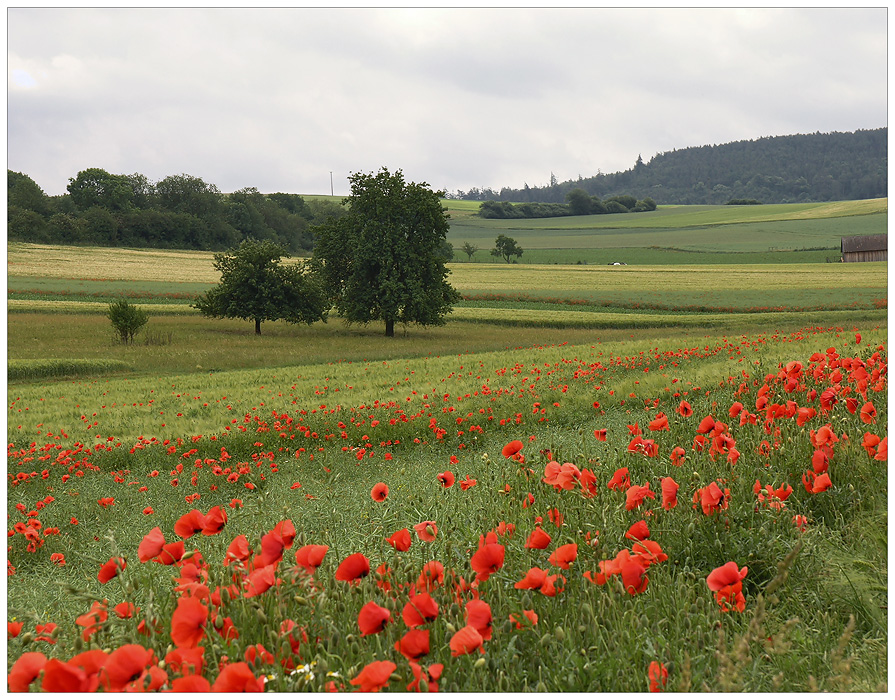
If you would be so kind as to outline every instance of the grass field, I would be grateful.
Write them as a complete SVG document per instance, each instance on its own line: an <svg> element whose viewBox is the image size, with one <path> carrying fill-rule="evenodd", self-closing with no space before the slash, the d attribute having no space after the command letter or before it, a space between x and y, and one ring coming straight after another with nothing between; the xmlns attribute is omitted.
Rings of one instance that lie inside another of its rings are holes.
<svg viewBox="0 0 895 700"><path fill-rule="evenodd" d="M449 238L456 250L455 261L470 261L460 250L465 241L481 248L471 260L480 262L492 259L489 253L498 234L510 235L526 252L520 260L527 263L562 263L607 264L615 261L633 264L742 264L827 262L839 260L840 241L843 236L885 233L887 229L887 199L850 202L749 206L663 206L653 212L524 220L484 220L472 215L468 209L452 210L452 226Z"/></svg>
<svg viewBox="0 0 895 700"><path fill-rule="evenodd" d="M8 246L8 506L8 690L345 691L551 692L740 691L752 692L885 691L887 687L887 268L885 264L580 266L453 263L452 281L466 296L443 327L405 329L386 339L381 326L348 326L339 318L306 327L267 322L257 337L250 322L206 319L188 306L192 298L217 280L210 253ZM132 346L117 344L105 312L109 300L122 296L146 307L151 318Z"/></svg>

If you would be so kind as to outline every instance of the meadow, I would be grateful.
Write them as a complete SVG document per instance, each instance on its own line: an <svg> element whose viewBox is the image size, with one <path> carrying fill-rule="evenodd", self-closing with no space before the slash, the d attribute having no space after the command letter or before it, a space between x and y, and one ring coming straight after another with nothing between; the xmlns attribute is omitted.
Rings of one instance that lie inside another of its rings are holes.
<svg viewBox="0 0 895 700"><path fill-rule="evenodd" d="M347 326L338 318L304 327L266 322L257 338L249 322L203 319L188 304L216 280L209 253L8 246L8 686L9 690L344 691L552 692L739 691L881 691L887 688L887 343L886 264L627 266L452 264L452 281L466 297L442 328L409 328L387 339L378 326ZM150 321L133 346L116 344L104 312L109 300L123 296L149 309Z"/></svg>
<svg viewBox="0 0 895 700"><path fill-rule="evenodd" d="M539 219L483 220L474 215L478 202L446 202L453 221L449 239L456 249L455 260L462 263L471 259L460 250L465 241L481 248L470 261L483 262L491 261L490 251L498 233L515 238L525 252L519 261L531 264L609 264L613 262L652 265L822 263L839 261L842 236L885 233L887 229L887 199L856 202L810 203L751 206L662 206L652 212Z"/></svg>

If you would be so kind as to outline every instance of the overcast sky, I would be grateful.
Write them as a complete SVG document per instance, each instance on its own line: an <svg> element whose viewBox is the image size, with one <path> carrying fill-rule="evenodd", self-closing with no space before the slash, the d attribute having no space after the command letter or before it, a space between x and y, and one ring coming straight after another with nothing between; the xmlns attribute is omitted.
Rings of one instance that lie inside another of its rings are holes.
<svg viewBox="0 0 895 700"><path fill-rule="evenodd" d="M304 194L329 194L331 171L336 195L347 194L349 172L403 169L406 179L448 190L546 185L552 171L559 181L628 169L637 160L675 149L786 134L872 129L887 126L887 9L115 9L8 9L8 168L31 176L49 195L58 195L79 171L95 166L117 174L143 173L153 182L181 172L197 176L227 192L244 187Z"/></svg>

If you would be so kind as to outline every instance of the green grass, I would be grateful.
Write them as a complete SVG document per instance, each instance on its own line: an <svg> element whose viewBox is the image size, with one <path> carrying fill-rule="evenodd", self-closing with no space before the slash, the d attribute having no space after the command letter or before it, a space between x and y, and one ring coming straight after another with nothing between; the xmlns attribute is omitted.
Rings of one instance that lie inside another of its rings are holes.
<svg viewBox="0 0 895 700"><path fill-rule="evenodd" d="M440 614L429 624L431 649L422 664L444 663L440 690L458 692L646 692L650 661L663 662L669 670L667 690L772 692L879 691L887 684L885 463L872 461L860 446L862 433L886 426L885 391L870 391L878 411L877 424L866 426L841 403L802 427L781 415L766 433L763 412L754 425L727 418L727 409L737 399L753 412L758 389L784 365L834 346L842 357L860 356L867 363L878 345L885 348L887 329L862 326L859 346L849 325L774 332L638 332L610 337L540 330L541 343L480 353L438 346L440 356L375 358L374 335L362 335L367 361L309 363L207 374L160 367L140 376L106 377L93 381L18 384L9 388L8 413L10 529L44 495L55 497L38 512L43 527L59 527L36 552L27 552L23 535L9 537L8 619L25 622L24 634L8 642L8 665L27 649L66 659L79 650L142 643L164 658L175 601L171 578L186 571L137 560L137 545L153 526L175 541L174 524L185 512L241 499L221 534L186 541L208 564L208 588L227 584L232 571L220 566L227 546L240 533L258 551L261 536L285 517L299 532L278 568L281 586L257 597L221 603L241 634L227 645L208 626L203 643L208 677L214 681L224 653L235 663L258 642L281 657L280 620L293 618L309 632L298 663L313 664L314 676L284 674L278 663L255 669L274 691L321 690L329 680L351 691L350 681L372 660L391 660L397 665L388 690L401 691L413 679L409 665L393 648L406 630L400 616L408 594L397 585L415 583L425 562L439 560L446 568L445 585L433 591ZM505 547L504 565L477 589L493 613L493 631L481 654L453 657L448 646L454 630L465 626L464 599L454 601L451 571L471 581L470 559L484 534L502 522L515 524L515 534L498 538ZM647 589L633 597L615 584L596 586L582 576L633 543L623 534L642 518L669 559L650 566ZM136 632L137 620L110 619L101 632L85 643L73 621L101 599L132 602L161 622L161 632L145 638ZM813 452L809 432L828 422L851 439L835 444L829 492L808 495L800 481ZM671 475L681 485L676 508L663 510L660 496L629 512L624 493L607 489L608 479L623 465L640 485ZM744 613L721 613L705 583L708 572L729 560L747 568ZM691 449L697 423L708 413L725 421L741 455L736 464ZM592 470L599 480L593 499L542 483L549 458ZM392 593L379 589L373 574L354 586L333 580L338 562L355 551L391 568ZM438 538L397 554L383 537L425 520L437 522ZM712 516L690 507L693 491L715 480L732 491L728 509ZM567 578L564 588L555 598L513 587L533 565ZM311 584L291 573L295 549L312 542L331 547ZM392 610L392 621L378 634L360 636L357 613L368 600ZM760 506L752 488L756 480L795 488L782 511ZM626 450L634 422L661 446L658 458L641 457ZM97 568L112 555L128 556L127 570L103 586L96 579ZM565 571L547 562L556 545L578 543L578 559ZM771 400L808 405L809 371L803 388L789 393L772 381ZM523 547L537 517L554 540L546 551ZM435 477L447 469L478 480L471 489L443 488ZM57 644L29 641L35 623L58 623ZM515 437L524 441L525 466L502 458L500 448ZM517 631L507 618L523 609L537 612L537 627ZM659 410L669 415L670 431L650 432L646 426ZM248 467L235 483L213 473L214 466ZM385 503L372 502L369 489L379 480L390 486ZM672 467L667 456L675 444L688 451L684 467ZM674 411L682 398L693 404L694 416L685 419ZM771 595L761 595L777 578L780 564L788 576ZM804 535L791 524L794 513L809 519ZM49 562L51 551L66 555L64 568ZM565 517L560 527L547 518L554 507ZM757 450L766 438L776 445L766 457ZM594 440L594 428L608 429L607 443ZM270 361L287 360L265 345ZM35 478L15 477L34 469Z"/></svg>

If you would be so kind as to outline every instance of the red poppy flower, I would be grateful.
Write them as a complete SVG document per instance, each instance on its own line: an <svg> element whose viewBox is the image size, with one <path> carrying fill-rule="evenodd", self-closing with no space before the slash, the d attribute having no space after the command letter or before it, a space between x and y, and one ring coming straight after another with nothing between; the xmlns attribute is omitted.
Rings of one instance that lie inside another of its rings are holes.
<svg viewBox="0 0 895 700"><path fill-rule="evenodd" d="M7 622L8 632L8 639L17 637L20 633L23 626L23 622Z"/></svg>
<svg viewBox="0 0 895 700"><path fill-rule="evenodd" d="M578 547L577 543L569 543L560 546L550 555L549 562L553 565L565 570L569 569L570 564L577 558L577 553Z"/></svg>
<svg viewBox="0 0 895 700"><path fill-rule="evenodd" d="M43 654L39 652L25 652L18 658L12 666L8 675L8 687L11 692L28 692L32 683L36 680L47 662L47 657Z"/></svg>
<svg viewBox="0 0 895 700"><path fill-rule="evenodd" d="M607 488L611 490L625 490L629 488L631 484L630 483L629 471L627 467L623 467L615 471L613 476L607 484Z"/></svg>
<svg viewBox="0 0 895 700"><path fill-rule="evenodd" d="M45 624L37 624L35 627L35 641L43 641L52 644L56 644L56 639L53 633L57 628L56 623L49 622ZM104 603L108 601L106 601L102 604L94 601L94 606L101 606L105 609Z"/></svg>
<svg viewBox="0 0 895 700"><path fill-rule="evenodd" d="M670 477L661 478L662 502L662 509L669 510L677 506L677 494L680 486Z"/></svg>
<svg viewBox="0 0 895 700"><path fill-rule="evenodd" d="M65 663L58 659L49 659L43 669L43 677L41 688L44 692L57 693L94 692L98 689L99 682L98 677L98 670L92 674L71 662ZM99 651L102 655L102 650L94 650Z"/></svg>
<svg viewBox="0 0 895 700"><path fill-rule="evenodd" d="M253 570L248 576L245 581L246 589L244 595L245 598L251 598L262 594L278 583L278 579L276 573L276 568L277 564L269 564Z"/></svg>
<svg viewBox="0 0 895 700"><path fill-rule="evenodd" d="M656 542L647 539L635 543L632 547L633 552L630 559L637 561L647 568L656 563L665 561L669 558L662 550L660 545Z"/></svg>
<svg viewBox="0 0 895 700"><path fill-rule="evenodd" d="M204 647L194 647L190 648L182 647L177 647L166 654L165 658L165 662L167 666L172 672L184 675L191 674L195 674L202 675L204 667Z"/></svg>
<svg viewBox="0 0 895 700"><path fill-rule="evenodd" d="M473 479L467 474L465 479L460 481L460 485L462 490L467 490L473 486L477 484L477 480Z"/></svg>
<svg viewBox="0 0 895 700"><path fill-rule="evenodd" d="M668 671L665 665L653 660L649 665L648 674L650 692L660 692L664 689L667 682L668 675Z"/></svg>
<svg viewBox="0 0 895 700"><path fill-rule="evenodd" d="M425 563L416 584L416 588L421 592L429 591L443 584L444 578L444 567L442 563L436 560Z"/></svg>
<svg viewBox="0 0 895 700"><path fill-rule="evenodd" d="M154 561L164 565L171 565L181 560L185 551L185 546L183 541L175 541L177 542L167 543L162 547L162 551Z"/></svg>
<svg viewBox="0 0 895 700"><path fill-rule="evenodd" d="M669 422L666 414L659 412L648 425L648 428L652 431L666 431L670 430Z"/></svg>
<svg viewBox="0 0 895 700"><path fill-rule="evenodd" d="M468 654L478 650L483 651L482 646L484 641L480 633L472 625L468 625L456 631L452 636L449 645L451 649L452 656L456 657Z"/></svg>
<svg viewBox="0 0 895 700"><path fill-rule="evenodd" d="M672 451L669 458L673 466L682 466L685 460L685 449L677 445Z"/></svg>
<svg viewBox="0 0 895 700"><path fill-rule="evenodd" d="M632 596L644 592L649 580L645 573L647 569L640 561L629 556L622 558L620 566L620 572L625 590ZM628 550L623 550L624 554L628 554Z"/></svg>
<svg viewBox="0 0 895 700"><path fill-rule="evenodd" d="M874 460L879 461L887 461L887 436L880 441L877 447L877 451L874 456Z"/></svg>
<svg viewBox="0 0 895 700"><path fill-rule="evenodd" d="M696 432L703 435L707 434L713 431L715 426L715 422L712 416L708 415L702 419L698 427Z"/></svg>
<svg viewBox="0 0 895 700"><path fill-rule="evenodd" d="M137 687L142 688L142 683L147 673L147 667L155 662L155 654L151 649L147 649L137 644L125 644L112 652L108 657L100 675L100 681L104 689L109 692L120 692L130 687Z"/></svg>
<svg viewBox="0 0 895 700"><path fill-rule="evenodd" d="M177 520L174 526L174 530L176 534L184 539L186 539L202 531L205 526L205 515L196 509L192 509Z"/></svg>
<svg viewBox="0 0 895 700"><path fill-rule="evenodd" d="M704 515L709 515L720 510L726 509L729 504L729 490L722 491L716 482L712 481L708 486L698 490L694 495L694 502L700 502Z"/></svg>
<svg viewBox="0 0 895 700"><path fill-rule="evenodd" d="M206 536L210 536L221 532L227 521L227 515L220 506L213 506L205 516L204 526L201 533Z"/></svg>
<svg viewBox="0 0 895 700"><path fill-rule="evenodd" d="M396 550L401 552L408 551L411 545L411 537L409 529L405 528L395 532L385 541L396 549Z"/></svg>
<svg viewBox="0 0 895 700"><path fill-rule="evenodd" d="M287 519L277 523L271 531L274 532L280 536L286 549L291 548L297 533L294 525L291 520Z"/></svg>
<svg viewBox="0 0 895 700"><path fill-rule="evenodd" d="M266 566L278 564L283 559L283 553L287 546L280 533L273 529L261 536L261 552L255 562L261 566Z"/></svg>
<svg viewBox="0 0 895 700"><path fill-rule="evenodd" d="M178 598L176 607L171 620L171 639L177 647L192 648L197 647L199 643L205 636L205 627L208 617L208 610L198 598L188 597Z"/></svg>
<svg viewBox="0 0 895 700"><path fill-rule="evenodd" d="M433 542L438 532L438 529L434 521L424 521L414 526L417 536L422 540L426 542Z"/></svg>
<svg viewBox="0 0 895 700"><path fill-rule="evenodd" d="M747 567L738 568L735 562L731 561L722 566L715 569L708 575L706 581L709 589L715 593L716 600L719 604L723 612L730 612L727 603L732 603L735 609L742 613L745 609L745 599L742 593L742 581L748 573Z"/></svg>
<svg viewBox="0 0 895 700"><path fill-rule="evenodd" d="M335 574L335 579L341 581L354 582L368 575L370 571L370 564L368 559L361 553L356 553L350 555L343 560L338 567Z"/></svg>
<svg viewBox="0 0 895 700"><path fill-rule="evenodd" d="M430 630L411 629L403 635L401 639L395 643L394 648L406 658L410 661L415 661L430 652Z"/></svg>
<svg viewBox="0 0 895 700"><path fill-rule="evenodd" d="M803 484L808 492L814 494L823 492L832 487L831 479L827 473L817 474L809 469L802 478Z"/></svg>
<svg viewBox="0 0 895 700"><path fill-rule="evenodd" d="M549 597L555 597L559 593L563 591L566 581L565 577L560 574L547 575L544 582L540 589L539 588L541 594ZM562 578L562 582L558 588L556 582Z"/></svg>
<svg viewBox="0 0 895 700"><path fill-rule="evenodd" d="M371 488L371 498L377 502L383 502L387 498L389 491L388 486L382 482L378 482Z"/></svg>
<svg viewBox="0 0 895 700"><path fill-rule="evenodd" d="M411 600L404 607L402 613L402 618L406 626L413 628L424 624L437 618L438 614L438 606L434 599L426 592L412 595Z"/></svg>
<svg viewBox="0 0 895 700"><path fill-rule="evenodd" d="M524 546L530 549L546 549L550 544L552 540L551 536L538 525L537 525L534 531L528 537Z"/></svg>
<svg viewBox="0 0 895 700"><path fill-rule="evenodd" d="M547 577L548 571L537 567L531 567L523 579L514 584L514 588L525 590L533 590L540 589L544 584Z"/></svg>
<svg viewBox="0 0 895 700"><path fill-rule="evenodd" d="M877 413L874 404L869 401L863 405L860 411L860 419L866 424L870 424L875 422Z"/></svg>
<svg viewBox="0 0 895 700"><path fill-rule="evenodd" d="M143 538L138 548L138 556L141 563L144 563L154 558L160 554L165 543L164 535L159 527L155 527L148 533Z"/></svg>
<svg viewBox="0 0 895 700"><path fill-rule="evenodd" d="M199 675L188 675L173 680L171 684L171 691L175 693L211 693L212 687L208 680Z"/></svg>
<svg viewBox="0 0 895 700"><path fill-rule="evenodd" d="M296 564L304 569L309 573L314 573L316 569L322 562L329 548L327 545L320 545L310 544L302 547L295 554Z"/></svg>
<svg viewBox="0 0 895 700"><path fill-rule="evenodd" d="M224 567L235 561L246 562L251 555L251 551L248 545L248 538L244 535L239 535L231 542L227 549L224 561Z"/></svg>
<svg viewBox="0 0 895 700"><path fill-rule="evenodd" d="M515 624L516 629L522 629L527 626L533 627L537 625L538 617L536 613L532 610L523 610L522 615L520 616L514 613L510 614L509 620Z"/></svg>
<svg viewBox="0 0 895 700"><path fill-rule="evenodd" d="M625 506L626 510L632 510L640 506L646 498L655 499L655 493L649 489L649 481L644 486L634 485L630 486L626 491L626 502Z"/></svg>
<svg viewBox="0 0 895 700"><path fill-rule="evenodd" d="M491 574L495 573L503 566L505 550L504 546L500 544L486 544L480 547L472 557L470 562L473 569L477 574L477 579L481 581L485 581L489 578Z"/></svg>
<svg viewBox="0 0 895 700"><path fill-rule="evenodd" d="M638 541L644 540L650 538L650 532L645 520L640 520L632 525L625 534L625 538Z"/></svg>
<svg viewBox="0 0 895 700"><path fill-rule="evenodd" d="M877 447L881 441L880 437L874 434L868 432L864 434L861 445L866 451L869 457L874 457L877 451Z"/></svg>
<svg viewBox="0 0 895 700"><path fill-rule="evenodd" d="M693 414L693 410L691 405L686 401L682 400L676 410L680 415L684 417L688 417Z"/></svg>
<svg viewBox="0 0 895 700"><path fill-rule="evenodd" d="M378 633L382 631L391 618L391 612L386 608L380 606L371 600L363 606L360 611L358 617L358 623L362 636L366 636Z"/></svg>
<svg viewBox="0 0 895 700"><path fill-rule="evenodd" d="M116 605L113 609L117 617L121 619L128 619L133 618L140 608L137 607L132 603L126 601Z"/></svg>
<svg viewBox="0 0 895 700"><path fill-rule="evenodd" d="M445 471L437 475L437 479L443 487L447 488L452 486L455 482L455 475L450 471Z"/></svg>
<svg viewBox="0 0 895 700"><path fill-rule="evenodd" d="M484 641L490 640L492 636L492 612L489 604L479 599L473 599L466 603L465 609L467 624L478 630Z"/></svg>
<svg viewBox="0 0 895 700"><path fill-rule="evenodd" d="M365 666L357 676L349 682L352 684L359 686L359 692L377 692L388 685L391 674L397 669L396 664L390 661L373 661Z"/></svg>
<svg viewBox="0 0 895 700"><path fill-rule="evenodd" d="M443 671L443 664L430 664L425 672L420 665L409 659L409 665L414 676L414 680L406 686L407 691L420 692L427 690L430 692L439 692L439 687L438 682ZM425 681L425 685L421 687L422 682Z"/></svg>
<svg viewBox="0 0 895 700"><path fill-rule="evenodd" d="M76 618L75 623L79 626L84 627L82 634L82 639L87 642L91 636L96 633L104 622L108 619L108 615L106 601L101 602L99 601L93 601L90 611Z"/></svg>
<svg viewBox="0 0 895 700"><path fill-rule="evenodd" d="M212 692L219 693L248 692L263 692L265 679L263 675L257 678L247 663L241 661L228 664L221 670L217 678L211 687Z"/></svg>
<svg viewBox="0 0 895 700"><path fill-rule="evenodd" d="M590 470L584 467L581 471L579 482L583 494L588 497L592 497L596 495L597 491L597 476Z"/></svg>
<svg viewBox="0 0 895 700"><path fill-rule="evenodd" d="M514 440L506 444L502 449L502 455L506 458L510 458L517 454L522 450L524 446L521 440Z"/></svg>
<svg viewBox="0 0 895 700"><path fill-rule="evenodd" d="M110 580L118 575L118 573L126 568L126 560L121 557L111 557L100 569L98 575L98 580L103 584L107 583Z"/></svg>
<svg viewBox="0 0 895 700"><path fill-rule="evenodd" d="M595 429L594 434L595 438L599 441L604 442L607 440L607 429Z"/></svg>

